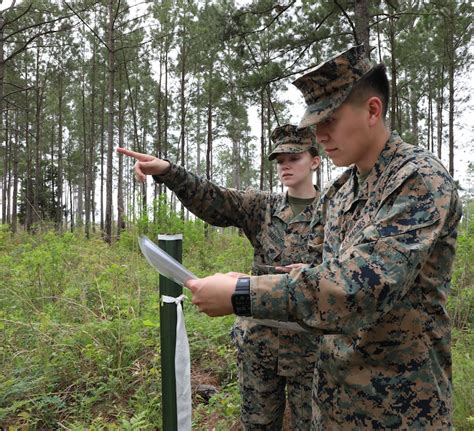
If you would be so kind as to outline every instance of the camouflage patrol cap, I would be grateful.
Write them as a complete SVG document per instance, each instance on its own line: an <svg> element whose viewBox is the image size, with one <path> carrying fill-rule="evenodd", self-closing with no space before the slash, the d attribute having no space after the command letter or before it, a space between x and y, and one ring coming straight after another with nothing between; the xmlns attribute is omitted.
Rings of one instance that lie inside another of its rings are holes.
<svg viewBox="0 0 474 431"><path fill-rule="evenodd" d="M365 50L363 45L357 45L339 54L327 61L317 66L293 82L293 83L302 93L305 99L307 105L306 110L299 124L298 128L303 128L308 126L317 124L325 119L341 105L347 98L353 86L360 78L374 67L365 55Z"/></svg>
<svg viewBox="0 0 474 431"><path fill-rule="evenodd" d="M317 148L316 138L311 128L303 128L301 129L294 125L286 124L287 125L280 126L274 129L270 138L275 145L271 153L267 159L272 160L280 153L300 153L308 150L312 147Z"/></svg>

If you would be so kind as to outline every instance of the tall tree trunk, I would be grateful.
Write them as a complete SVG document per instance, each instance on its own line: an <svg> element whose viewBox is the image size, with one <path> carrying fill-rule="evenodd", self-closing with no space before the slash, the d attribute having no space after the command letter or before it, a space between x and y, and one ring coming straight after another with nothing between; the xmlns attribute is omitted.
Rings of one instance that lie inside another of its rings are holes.
<svg viewBox="0 0 474 431"><path fill-rule="evenodd" d="M90 209L91 217L89 217L89 223L92 218L92 229L95 233L95 196L96 174L95 170L96 158L96 85L97 78L96 76L97 68L97 43L94 41L92 57L91 87L90 102L90 119L89 117L90 127L88 156L89 162L89 169L88 176L89 180L88 185L89 194L88 198L90 201Z"/></svg>
<svg viewBox="0 0 474 431"><path fill-rule="evenodd" d="M117 239L120 238L121 231L125 228L124 217L124 208L123 185L123 155L119 153L118 158L119 163L118 170L117 197ZM119 87L120 89L118 93L118 137L119 141L118 143L120 147L124 147L124 115L123 96L122 73L119 73L119 80L120 82Z"/></svg>
<svg viewBox="0 0 474 431"><path fill-rule="evenodd" d="M162 154L165 159L168 158L168 137L169 117L168 106L169 102L168 85L168 62L169 46L166 40L165 45L164 61L165 73L165 81L164 102L163 113L164 117L163 128L163 140L161 146ZM167 199L166 189L164 187L163 191L163 195L165 204Z"/></svg>
<svg viewBox="0 0 474 431"><path fill-rule="evenodd" d="M411 116L411 128L413 137L413 141L412 144L415 145L419 145L419 135L418 126L419 128L418 121L419 117L418 110L418 97L414 90L412 88L410 92Z"/></svg>
<svg viewBox="0 0 474 431"><path fill-rule="evenodd" d="M101 119L100 148L100 211L100 228L103 235L105 238L105 217L104 219L105 211L104 198L105 170L104 166L105 156L105 116L106 94L107 90L104 84L102 91L101 106ZM105 82L105 79L102 81Z"/></svg>
<svg viewBox="0 0 474 431"><path fill-rule="evenodd" d="M357 43L364 45L366 52L367 57L370 58L369 31L369 21L368 0L355 0L354 8L355 12L355 27L356 37Z"/></svg>
<svg viewBox="0 0 474 431"><path fill-rule="evenodd" d="M56 200L56 189L55 166L55 126L53 123L51 126L50 150L50 159L51 181L51 205L53 217L53 221L55 221L57 217L56 214L57 209Z"/></svg>
<svg viewBox="0 0 474 431"><path fill-rule="evenodd" d="M75 212L73 194L73 192L72 173L69 173L69 192L70 212L70 228L71 232L74 232L75 227L75 223L74 218ZM71 169L69 166L69 170Z"/></svg>
<svg viewBox="0 0 474 431"><path fill-rule="evenodd" d="M197 116L196 123L197 121L196 144L196 174L201 176L201 120L202 122L201 115L201 106L199 102L197 105ZM198 78L197 89L197 97L196 95L197 100L200 100L202 85L201 81L201 77L199 74Z"/></svg>
<svg viewBox="0 0 474 431"><path fill-rule="evenodd" d="M438 89L438 96L436 100L437 118L437 156L441 161L442 153L443 129L443 106L444 102L443 95L443 86L441 85ZM444 69L443 72L444 75Z"/></svg>
<svg viewBox="0 0 474 431"><path fill-rule="evenodd" d="M213 145L212 122L213 107L212 98L212 74L213 70L211 69L209 78L208 91L207 114L207 136L206 159L206 178L210 181L212 178L212 151ZM207 239L209 235L209 227L206 222L204 226L205 234Z"/></svg>
<svg viewBox="0 0 474 431"><path fill-rule="evenodd" d="M40 81L40 49L38 45L36 53L36 67L35 90L36 101L35 106L35 165L34 174L33 203L33 222L40 222L40 195L42 188L42 174L41 157L42 159L41 150L41 115L42 105L41 101L42 97L42 93Z"/></svg>
<svg viewBox="0 0 474 431"><path fill-rule="evenodd" d="M13 143L11 140L10 133L8 132L10 127L10 117L8 112L6 112L5 130L6 130L5 142L8 143L8 161L7 168L8 172L7 189L7 223L11 226L11 210L12 202L11 198L12 178L12 168L13 160L12 162Z"/></svg>
<svg viewBox="0 0 474 431"><path fill-rule="evenodd" d="M270 137L272 132L272 126L271 95L270 90L268 90L267 95L267 100L266 105L267 103L266 109L267 107L266 120L267 128L266 135L266 139L268 146L266 153L266 155L270 154L272 150L271 146L272 142ZM272 193L274 188L273 179L274 181L273 169L274 163L267 163L267 157L265 157L265 161L268 167L268 190Z"/></svg>
<svg viewBox="0 0 474 431"><path fill-rule="evenodd" d="M5 115L5 121L4 140L5 142L3 158L3 164L2 187L2 224L7 224L9 215L8 206L10 199L9 195L10 193L8 185L10 172L9 167L11 155L11 145L9 145L8 128L8 117L7 113L0 112L0 117L4 117L2 116ZM1 120L0 124L2 124Z"/></svg>
<svg viewBox="0 0 474 431"><path fill-rule="evenodd" d="M138 128L138 120L136 111L135 107L133 94L130 82L129 74L125 57L124 58L124 69L126 76L127 85L129 96L130 105L132 114L133 124L133 144L134 150L139 152L146 153L147 152L145 146L141 146L140 143ZM141 208L142 214L146 214L147 210L147 188L146 182L141 184L141 198L142 196Z"/></svg>
<svg viewBox="0 0 474 431"><path fill-rule="evenodd" d="M264 181L265 173L265 146L266 148L265 139L265 113L264 98L265 92L263 88L260 91L260 124L261 128L260 145L260 180L259 189L264 190L265 185Z"/></svg>
<svg viewBox="0 0 474 431"><path fill-rule="evenodd" d="M2 10L0 12L0 148L2 148L3 136L3 126L2 121L3 123L4 101L4 75L5 71L4 52L4 23L5 23ZM6 150L6 140L5 142L5 152ZM5 206L1 207L5 209Z"/></svg>
<svg viewBox="0 0 474 431"><path fill-rule="evenodd" d="M185 139L186 141L185 132L186 117L185 100L185 93L186 71L186 45L185 47L186 39L186 29L183 24L182 35L181 54L180 87L180 144L180 162L181 166L185 167ZM184 220L184 215L185 209L183 205L181 205L181 219ZM186 18L184 16L183 20Z"/></svg>
<svg viewBox="0 0 474 431"><path fill-rule="evenodd" d="M433 81L432 74L431 66L429 63L427 66L427 71L428 77L427 81L428 89L427 93L428 101L427 124L427 140L426 144L427 150L433 152L433 104L432 83L432 79Z"/></svg>
<svg viewBox="0 0 474 431"><path fill-rule="evenodd" d="M213 145L212 122L213 107L212 100L212 90L213 89L209 88L208 102L207 107L207 138L206 161L206 178L210 181L212 178L212 151Z"/></svg>
<svg viewBox="0 0 474 431"><path fill-rule="evenodd" d="M85 84L86 86L85 66L83 62L82 67L82 74L81 99L82 107L81 105L82 133L82 150L83 168L81 171L82 183L81 187L83 191L83 202L84 216L84 230L86 238L89 239L90 235L90 212L89 189L89 162L88 158L89 154L88 149L87 123L86 112L87 111L86 104L86 93ZM78 227L82 225L82 217L77 220Z"/></svg>
<svg viewBox="0 0 474 431"><path fill-rule="evenodd" d="M158 86L156 100L157 107L156 108L156 127L155 148L155 152L158 158L162 158L162 111L161 113L162 105L162 71L164 43L161 43L160 48L160 56L159 73ZM155 201L162 193L162 184L154 183L154 195ZM155 211L153 215L154 219L154 222L156 222L156 213ZM160 200L158 200L158 205L160 205Z"/></svg>
<svg viewBox="0 0 474 431"><path fill-rule="evenodd" d="M64 89L63 87L64 77L63 73L60 73L58 81L58 152L57 157L58 175L57 186L58 192L57 202L58 206L56 222L56 228L58 231L62 231L63 214L63 109Z"/></svg>
<svg viewBox="0 0 474 431"><path fill-rule="evenodd" d="M455 21L454 14L454 5L450 2L447 27L447 55L448 65L447 63L448 71L448 85L449 115L448 120L449 142L448 149L449 147L449 173L454 177L454 122L455 100L454 96L455 94L454 80L456 57L455 59L454 30Z"/></svg>
<svg viewBox="0 0 474 431"><path fill-rule="evenodd" d="M107 148L107 168L106 191L106 203L105 226L105 241L110 244L112 241L112 214L113 208L112 203L113 167L113 158L114 104L114 88L115 66L114 35L114 17L113 10L114 0L108 0L108 36L107 40L108 46L108 125Z"/></svg>
<svg viewBox="0 0 474 431"><path fill-rule="evenodd" d="M232 164L231 168L232 170L232 187L236 189L240 189L241 187L240 171L241 167L240 150L240 141L238 131L237 133L238 128L236 122L236 116L231 113L230 118L231 125L230 130L231 130L230 137L232 145L232 152L231 156ZM230 90L230 99L234 100L239 97L235 93L235 86L231 83Z"/></svg>
<svg viewBox="0 0 474 431"><path fill-rule="evenodd" d="M391 130L395 130L400 125L397 121L398 117L398 103L397 80L397 68L395 48L395 23L392 17L389 20L389 38L390 42L391 62L391 98L390 121L390 126ZM401 129L397 131L401 133Z"/></svg>
<svg viewBox="0 0 474 431"><path fill-rule="evenodd" d="M75 223L76 227L81 229L83 225L82 220L83 220L84 208L83 203L84 205L84 196L83 179L84 173L82 172L79 179L77 186L77 194L76 196L77 202L75 218Z"/></svg>
<svg viewBox="0 0 474 431"><path fill-rule="evenodd" d="M15 114L15 141L13 151L13 182L12 205L11 227L12 233L16 233L17 229L17 212L18 190L18 151L20 143L19 142L19 132L18 115L18 111Z"/></svg>
<svg viewBox="0 0 474 431"><path fill-rule="evenodd" d="M30 110L29 91L27 87L25 91L25 105L26 109L25 116L25 143L26 165L26 172L31 173L32 171L32 159L30 123ZM33 175L30 174L26 176L25 201L25 229L30 233L33 222ZM28 82L28 66L25 61L25 81Z"/></svg>

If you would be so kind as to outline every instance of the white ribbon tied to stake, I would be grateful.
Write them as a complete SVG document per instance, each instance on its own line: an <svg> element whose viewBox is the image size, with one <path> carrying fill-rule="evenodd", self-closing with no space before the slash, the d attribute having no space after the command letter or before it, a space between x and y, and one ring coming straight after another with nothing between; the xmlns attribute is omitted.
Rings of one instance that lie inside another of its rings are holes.
<svg viewBox="0 0 474 431"><path fill-rule="evenodd" d="M190 352L182 305L186 295L181 294L178 298L164 295L161 296L162 301L169 304L175 303L177 307L177 313L175 355L175 371L176 393L177 419L178 431L191 431L192 427L191 423L192 417L191 383L190 370ZM187 280L196 278L196 276L185 268L177 261L145 236L141 236L139 239L140 248L150 265L154 268L162 275L180 285L184 285Z"/></svg>
<svg viewBox="0 0 474 431"><path fill-rule="evenodd" d="M190 353L188 339L185 324L182 303L186 296L183 294L178 297L173 297L162 295L162 302L170 304L175 303L177 307L176 342L175 351L175 370L176 392L176 396L178 431L191 431L191 425L192 410L191 391L190 362Z"/></svg>

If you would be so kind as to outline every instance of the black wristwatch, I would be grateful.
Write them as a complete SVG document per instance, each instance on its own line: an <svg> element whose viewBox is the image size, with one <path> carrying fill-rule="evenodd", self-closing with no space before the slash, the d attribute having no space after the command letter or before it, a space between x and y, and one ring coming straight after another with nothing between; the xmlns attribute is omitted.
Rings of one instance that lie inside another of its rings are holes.
<svg viewBox="0 0 474 431"><path fill-rule="evenodd" d="M235 290L231 298L234 313L239 316L251 316L251 310L250 287L250 277L245 277L243 278L238 278Z"/></svg>

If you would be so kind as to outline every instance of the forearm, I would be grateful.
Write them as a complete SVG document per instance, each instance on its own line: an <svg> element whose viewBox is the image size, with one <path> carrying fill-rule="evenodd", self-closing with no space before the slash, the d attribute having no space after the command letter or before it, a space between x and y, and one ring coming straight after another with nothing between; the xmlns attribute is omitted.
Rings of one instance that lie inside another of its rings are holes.
<svg viewBox="0 0 474 431"><path fill-rule="evenodd" d="M392 309L408 291L425 259L429 247L424 247L423 243L410 254L403 254L394 239L386 239L357 245L348 256L338 259L330 259L315 267L302 269L283 276L278 275L253 277L251 283L252 314L254 318L288 321L296 321L308 327L321 329L329 333L354 333L360 328L371 325Z"/></svg>
<svg viewBox="0 0 474 431"><path fill-rule="evenodd" d="M219 226L231 226L244 227L246 217L245 192L221 187L206 179L198 176L177 165L172 164L167 174L159 176L154 176L155 181L159 183L164 183L168 188L176 193L176 195L183 205L195 215L208 223Z"/></svg>

